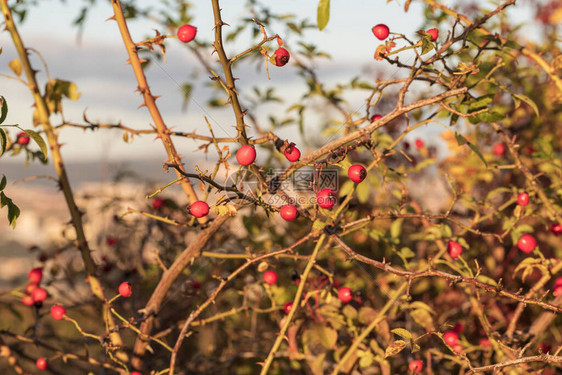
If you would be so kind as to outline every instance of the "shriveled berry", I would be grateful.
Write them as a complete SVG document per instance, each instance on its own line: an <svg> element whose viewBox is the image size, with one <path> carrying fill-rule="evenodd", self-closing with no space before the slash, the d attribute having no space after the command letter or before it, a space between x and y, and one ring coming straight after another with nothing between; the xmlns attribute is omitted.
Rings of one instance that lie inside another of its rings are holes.
<svg viewBox="0 0 562 375"><path fill-rule="evenodd" d="M122 283L121 283L118 289L119 294L123 297L127 298L131 296L133 292L133 290L132 285L128 282L124 282Z"/></svg>
<svg viewBox="0 0 562 375"><path fill-rule="evenodd" d="M179 40L185 43L187 43L191 41L195 38L197 32L197 28L191 25L187 24L182 26L178 28L177 32L177 36Z"/></svg>
<svg viewBox="0 0 562 375"><path fill-rule="evenodd" d="M288 204L283 206L282 206L280 210L280 215L283 219L287 221L291 221L295 220L298 216L298 211L295 206Z"/></svg>
<svg viewBox="0 0 562 375"><path fill-rule="evenodd" d="M197 201L192 204L191 205L189 209L190 212L194 217L199 218L206 216L209 212L209 207L207 203L203 201Z"/></svg>
<svg viewBox="0 0 562 375"><path fill-rule="evenodd" d="M353 296L352 290L350 288L346 287L343 287L338 290L338 298L344 303L350 302L352 300Z"/></svg>
<svg viewBox="0 0 562 375"><path fill-rule="evenodd" d="M439 33L439 31L437 29L433 28L428 30L425 32L431 36L431 41L434 42L437 40Z"/></svg>
<svg viewBox="0 0 562 375"><path fill-rule="evenodd" d="M378 24L372 28L372 31L375 36L376 37L380 40L382 40L386 39L389 35L389 27L384 24Z"/></svg>
<svg viewBox="0 0 562 375"><path fill-rule="evenodd" d="M450 240L452 241L449 241L447 247L448 253L452 258L456 260L462 253L462 247L458 242L454 241Z"/></svg>
<svg viewBox="0 0 562 375"><path fill-rule="evenodd" d="M351 166L348 170L348 176L353 182L358 183L362 182L366 177L367 176L367 172L365 168L361 165L357 164Z"/></svg>
<svg viewBox="0 0 562 375"><path fill-rule="evenodd" d="M518 241L517 244L518 248L525 253L530 253L536 248L537 244L536 240L533 236L528 234L524 234Z"/></svg>
<svg viewBox="0 0 562 375"><path fill-rule="evenodd" d="M290 146L285 149L284 154L288 161L289 160L291 162L295 162L299 160L301 155L301 153L299 149L297 147L293 146Z"/></svg>
<svg viewBox="0 0 562 375"><path fill-rule="evenodd" d="M525 192L519 194L517 200L517 204L521 206L527 206L529 203L529 199L530 201L529 195Z"/></svg>
<svg viewBox="0 0 562 375"><path fill-rule="evenodd" d="M281 47L276 50L274 54L275 60L275 65L278 66L283 66L287 64L289 62L290 56L289 52L285 49Z"/></svg>
<svg viewBox="0 0 562 375"><path fill-rule="evenodd" d="M276 272L272 270L267 270L269 271L264 272L263 277L263 281L267 284L269 285L273 285L277 283L278 277L278 276Z"/></svg>
<svg viewBox="0 0 562 375"><path fill-rule="evenodd" d="M335 192L332 190L328 188L323 188L325 189L320 190L317 195L317 202L319 206L323 208L328 209L332 208L335 204L336 203L336 199Z"/></svg>
<svg viewBox="0 0 562 375"><path fill-rule="evenodd" d="M237 160L240 165L247 166L251 164L255 161L256 157L256 149L249 145L244 145L237 151L236 158Z"/></svg>
<svg viewBox="0 0 562 375"><path fill-rule="evenodd" d="M59 305L53 305L51 308L51 316L56 320L62 320L66 314L66 312L65 308Z"/></svg>

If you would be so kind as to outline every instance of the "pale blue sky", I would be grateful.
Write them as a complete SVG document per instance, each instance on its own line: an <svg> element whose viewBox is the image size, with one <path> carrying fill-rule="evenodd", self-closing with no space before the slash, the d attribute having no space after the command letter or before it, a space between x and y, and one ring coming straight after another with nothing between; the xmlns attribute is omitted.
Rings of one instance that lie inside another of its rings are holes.
<svg viewBox="0 0 562 375"><path fill-rule="evenodd" d="M81 44L76 44L76 30L69 25L79 12L82 1L68 0L63 5L57 0L41 0L39 6L31 9L26 22L19 28L27 46L39 50L48 63L51 76L74 81L82 93L82 98L77 102L66 101L64 105L67 119L80 122L85 108L91 120L114 122L121 120L124 124L137 128L145 128L152 122L146 109L136 109L142 101L135 91L136 83L130 66L124 65L126 54L115 22L105 20L113 14L107 1L99 1L89 14ZM420 2L413 2L407 15L403 11L403 2L380 0L344 0L332 1L331 18L327 29L322 32L315 30L308 33L311 42L332 55L333 59L320 62L319 78L328 82L346 82L358 74L373 82L376 71L384 71L384 63L373 61L374 50L380 43L369 31L374 24L382 23L411 37L422 25ZM211 118L218 136L235 135L231 126L233 119L231 110L203 110L205 99L203 85L197 85L187 113L181 112L181 100L177 83L183 82L192 73L206 78L207 74L200 68L192 55L176 40L168 40L167 62L151 68L147 72L149 83L155 95L162 95L158 102L167 124L185 131L200 129L199 133L207 133L202 115L206 114ZM162 146L150 136L139 137L133 144L124 144L118 131L104 131L84 134L77 130L64 130L62 138L64 156L72 160L135 159L141 157L165 158ZM256 72L251 69L235 69L236 76L241 78L239 85L243 88L253 84L277 87L280 96L291 102L300 95L302 83L289 77L296 71L289 66L281 69L272 66L270 82L265 76L265 71ZM8 121L30 127L32 101L27 88L13 81L2 79L1 92L7 99L10 106ZM315 22L317 1L287 0L269 2L275 12L294 12ZM193 22L198 28L198 37L209 41L212 37L212 11L209 1L198 1L193 13L195 17ZM222 0L223 20L235 27L238 18L246 16L245 0ZM16 56L9 35L0 32L0 45L5 50L0 57L0 72L8 73L7 63ZM130 22L133 38L138 41L152 35L156 25L147 20ZM195 147L191 140L178 140L178 149L188 158L203 158L194 154ZM353 110L362 107L363 97L351 96L348 108ZM249 47L242 43L227 48L229 53L235 53ZM281 132L287 137L296 132L296 127L290 127ZM157 4L157 1L139 0L139 4ZM392 68L385 73L392 77L396 75L396 69ZM286 37L285 42L290 50L292 39ZM34 58L35 68L40 69L38 60ZM262 119L268 117L266 112L259 114ZM282 29L268 31L284 34Z"/></svg>

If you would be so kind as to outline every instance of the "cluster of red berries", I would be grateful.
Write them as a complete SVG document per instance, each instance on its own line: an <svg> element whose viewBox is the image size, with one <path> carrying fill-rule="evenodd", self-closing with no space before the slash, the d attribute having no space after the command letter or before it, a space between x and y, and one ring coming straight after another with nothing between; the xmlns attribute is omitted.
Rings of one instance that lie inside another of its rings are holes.
<svg viewBox="0 0 562 375"><path fill-rule="evenodd" d="M458 330L451 330L453 331L448 331L443 334L443 339L455 352L460 353L462 352L462 347L459 341L459 334ZM464 327L461 328L464 329Z"/></svg>
<svg viewBox="0 0 562 375"><path fill-rule="evenodd" d="M25 295L21 299L23 304L27 306L33 306L31 305L40 306L45 301L48 295L47 291L39 286L43 276L42 268L34 268L29 271L28 276L29 281L26 286L24 291Z"/></svg>

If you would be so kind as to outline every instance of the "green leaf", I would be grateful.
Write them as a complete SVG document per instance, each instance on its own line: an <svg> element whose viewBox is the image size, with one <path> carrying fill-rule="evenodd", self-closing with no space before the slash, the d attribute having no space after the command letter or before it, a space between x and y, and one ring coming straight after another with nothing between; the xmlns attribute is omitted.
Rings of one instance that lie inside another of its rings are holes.
<svg viewBox="0 0 562 375"><path fill-rule="evenodd" d="M406 340L411 340L412 338L412 334L408 331L405 329L401 328L397 328L392 330L391 331L391 332L405 339Z"/></svg>
<svg viewBox="0 0 562 375"><path fill-rule="evenodd" d="M5 133L3 129L0 128L0 156L5 153L7 142L7 138Z"/></svg>
<svg viewBox="0 0 562 375"><path fill-rule="evenodd" d="M524 95L518 94L513 94L511 95L518 99L523 101L533 108L533 109L538 117L539 115L539 111L537 106L535 102L530 98Z"/></svg>
<svg viewBox="0 0 562 375"><path fill-rule="evenodd" d="M364 183L362 184L358 184L356 191L356 194L358 199L360 203L365 203L368 201L370 194L370 187L368 184Z"/></svg>
<svg viewBox="0 0 562 375"><path fill-rule="evenodd" d="M492 122L496 122L502 120L505 116L497 112L485 112L481 113L476 116L475 117L477 121Z"/></svg>
<svg viewBox="0 0 562 375"><path fill-rule="evenodd" d="M470 112L481 109L486 107L491 103L493 99L493 95L486 95L481 97L480 97L475 100L468 103L468 112Z"/></svg>
<svg viewBox="0 0 562 375"><path fill-rule="evenodd" d="M8 107L6 99L2 96L0 96L1 102L1 106L0 120L0 124L2 124L6 118L7 116L8 111Z"/></svg>
<svg viewBox="0 0 562 375"><path fill-rule="evenodd" d="M11 199L6 196L3 192L0 192L0 208L1 208L7 205L8 207L8 219L10 224L14 229L16 226L16 219L19 217L20 213L20 209L13 203Z"/></svg>
<svg viewBox="0 0 562 375"><path fill-rule="evenodd" d="M390 233L392 238L399 238L401 234L402 230L402 227L403 219L401 218L394 220L392 224L391 223Z"/></svg>
<svg viewBox="0 0 562 375"><path fill-rule="evenodd" d="M417 309L410 312L411 317L412 317L417 324L423 327L428 331L431 331L435 329L432 316L431 316L429 312L424 309Z"/></svg>
<svg viewBox="0 0 562 375"><path fill-rule="evenodd" d="M423 55L429 52L433 49L434 49L434 45L431 41L430 36L428 36L422 38L422 48L421 55Z"/></svg>
<svg viewBox="0 0 562 375"><path fill-rule="evenodd" d="M46 160L48 156L47 152L47 147L45 142L40 135L36 132L32 130L24 130L26 134L30 136L38 145L40 148L44 156L45 161Z"/></svg>
<svg viewBox="0 0 562 375"><path fill-rule="evenodd" d="M487 163L482 154L478 149L478 148L468 141L465 137L460 134L456 132L455 131L455 135L458 145L461 146L467 144L472 151L481 159L483 163L487 166Z"/></svg>
<svg viewBox="0 0 562 375"><path fill-rule="evenodd" d="M2 180L0 182L0 191L5 189L7 183L7 179L6 179L5 175L3 175Z"/></svg>
<svg viewBox="0 0 562 375"><path fill-rule="evenodd" d="M330 0L320 0L319 3L317 13L317 20L318 28L319 30L323 30L327 25L329 21L330 13Z"/></svg>
<svg viewBox="0 0 562 375"><path fill-rule="evenodd" d="M487 276L483 275L478 275L477 280L486 284L491 285L497 287L497 282L493 279Z"/></svg>

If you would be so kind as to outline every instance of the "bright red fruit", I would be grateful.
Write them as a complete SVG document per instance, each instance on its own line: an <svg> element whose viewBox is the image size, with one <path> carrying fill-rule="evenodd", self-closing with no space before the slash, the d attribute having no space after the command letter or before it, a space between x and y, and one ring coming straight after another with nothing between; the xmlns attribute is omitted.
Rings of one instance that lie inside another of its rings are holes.
<svg viewBox="0 0 562 375"><path fill-rule="evenodd" d="M25 132L21 132L17 134L17 144L24 145L25 145L29 144L30 140L30 137Z"/></svg>
<svg viewBox="0 0 562 375"><path fill-rule="evenodd" d="M382 115L378 114L374 114L371 118L371 122L374 122L382 118Z"/></svg>
<svg viewBox="0 0 562 375"><path fill-rule="evenodd" d="M519 194L517 200L517 204L521 206L527 206L529 202L529 195L525 192Z"/></svg>
<svg viewBox="0 0 562 375"><path fill-rule="evenodd" d="M275 51L274 55L275 59L275 65L278 66L283 66L287 64L289 62L290 56L289 52L285 49L283 48L279 48Z"/></svg>
<svg viewBox="0 0 562 375"><path fill-rule="evenodd" d="M134 371L129 374L131 375L143 375L141 373L137 371Z"/></svg>
<svg viewBox="0 0 562 375"><path fill-rule="evenodd" d="M562 224L556 223L553 224L552 225L551 223L550 230L554 235L559 236L562 234Z"/></svg>
<svg viewBox="0 0 562 375"><path fill-rule="evenodd" d="M24 305L28 306L32 306L34 303L33 298L31 296L27 295L24 295L21 300Z"/></svg>
<svg viewBox="0 0 562 375"><path fill-rule="evenodd" d="M197 28L191 25L184 25L180 27L179 27L177 31L177 36L179 40L185 43L187 43L191 41L195 38L197 32Z"/></svg>
<svg viewBox="0 0 562 375"><path fill-rule="evenodd" d="M66 312L65 308L59 305L53 305L51 308L51 316L56 320L62 320L66 314Z"/></svg>
<svg viewBox="0 0 562 375"><path fill-rule="evenodd" d="M36 367L40 370L46 370L48 367L47 359L43 357L36 359Z"/></svg>
<svg viewBox="0 0 562 375"><path fill-rule="evenodd" d="M350 288L347 287L343 287L338 290L338 298L344 303L350 302L352 300L353 296L352 291Z"/></svg>
<svg viewBox="0 0 562 375"><path fill-rule="evenodd" d="M443 338L445 342L449 345L453 347L454 345L458 343L458 341L459 337L457 332L452 331L448 331L443 334Z"/></svg>
<svg viewBox="0 0 562 375"><path fill-rule="evenodd" d="M287 314L289 314L292 309L293 305L293 302L288 302L284 304L284 312Z"/></svg>
<svg viewBox="0 0 562 375"><path fill-rule="evenodd" d="M190 213L197 218L200 218L206 216L209 212L209 207L207 203L203 201L197 201L192 204L191 205L189 209Z"/></svg>
<svg viewBox="0 0 562 375"><path fill-rule="evenodd" d="M459 343L455 343L457 344L452 345L452 349L457 353L462 353L462 345Z"/></svg>
<svg viewBox="0 0 562 375"><path fill-rule="evenodd" d="M348 176L353 182L358 183L362 182L366 177L367 176L367 172L365 168L361 165L357 164L351 166L348 170Z"/></svg>
<svg viewBox="0 0 562 375"><path fill-rule="evenodd" d="M433 28L428 30L427 29L426 33L431 35L431 41L434 42L437 40L439 33L439 31L437 29Z"/></svg>
<svg viewBox="0 0 562 375"><path fill-rule="evenodd" d="M295 162L299 160L301 155L301 153L299 149L297 147L293 146L290 146L285 149L284 154L288 161L289 160L291 162Z"/></svg>
<svg viewBox="0 0 562 375"><path fill-rule="evenodd" d="M328 209L332 208L335 204L336 202L336 198L335 193L332 189L324 188L317 193L317 202L319 206L323 208Z"/></svg>
<svg viewBox="0 0 562 375"><path fill-rule="evenodd" d="M447 247L448 253L452 258L456 260L462 253L463 250L461 245L455 241L449 241Z"/></svg>
<svg viewBox="0 0 562 375"><path fill-rule="evenodd" d="M46 299L48 295L46 290L42 288L38 287L32 291L31 296L33 302L42 302Z"/></svg>
<svg viewBox="0 0 562 375"><path fill-rule="evenodd" d="M127 298L131 296L133 291L132 285L128 282L125 282L121 283L118 289L120 295L123 297Z"/></svg>
<svg viewBox="0 0 562 375"><path fill-rule="evenodd" d="M555 281L555 286L562 286L562 277L558 277Z"/></svg>
<svg viewBox="0 0 562 375"><path fill-rule="evenodd" d="M237 151L236 158L239 164L244 165L242 166L247 166L251 164L255 161L256 157L256 151L253 147L248 145L244 145Z"/></svg>
<svg viewBox="0 0 562 375"><path fill-rule="evenodd" d="M560 285L555 286L553 293L554 296L557 297L561 295L562 295L562 284Z"/></svg>
<svg viewBox="0 0 562 375"><path fill-rule="evenodd" d="M35 284L39 284L41 282L43 274L42 269L43 268L37 267L39 268L34 268L29 271L28 273L28 277L31 282Z"/></svg>
<svg viewBox="0 0 562 375"><path fill-rule="evenodd" d="M35 288L36 289L38 286L38 284L32 282L28 282L30 283L26 284L25 291L26 294L31 295L31 294Z"/></svg>
<svg viewBox="0 0 562 375"><path fill-rule="evenodd" d="M494 145L492 151L496 156L501 157L504 155L506 147L505 144L501 143L498 143Z"/></svg>
<svg viewBox="0 0 562 375"><path fill-rule="evenodd" d="M384 24L378 24L372 28L372 31L375 36L376 37L380 40L382 40L386 39L389 35L389 27Z"/></svg>
<svg viewBox="0 0 562 375"><path fill-rule="evenodd" d="M263 277L263 281L267 284L269 285L273 285L277 283L278 277L278 276L276 272L272 270L267 270L269 271L264 272Z"/></svg>
<svg viewBox="0 0 562 375"><path fill-rule="evenodd" d="M533 236L528 234L524 234L518 241L517 244L518 248L525 253L530 253L536 248L537 244L536 240Z"/></svg>
<svg viewBox="0 0 562 375"><path fill-rule="evenodd" d="M298 215L298 212L295 206L288 204L283 206L282 206L280 210L280 215L284 220L288 221L292 221L296 219Z"/></svg>
<svg viewBox="0 0 562 375"><path fill-rule="evenodd" d="M155 198L152 202L152 205L153 209L157 210L161 208L162 207L164 203L164 199L159 198Z"/></svg>
<svg viewBox="0 0 562 375"><path fill-rule="evenodd" d="M414 360L410 362L408 367L410 371L411 371L415 374L416 374L420 373L423 369L423 361L421 360Z"/></svg>
<svg viewBox="0 0 562 375"><path fill-rule="evenodd" d="M418 138L418 139L415 140L415 147L419 149L423 148L424 146L424 141Z"/></svg>

